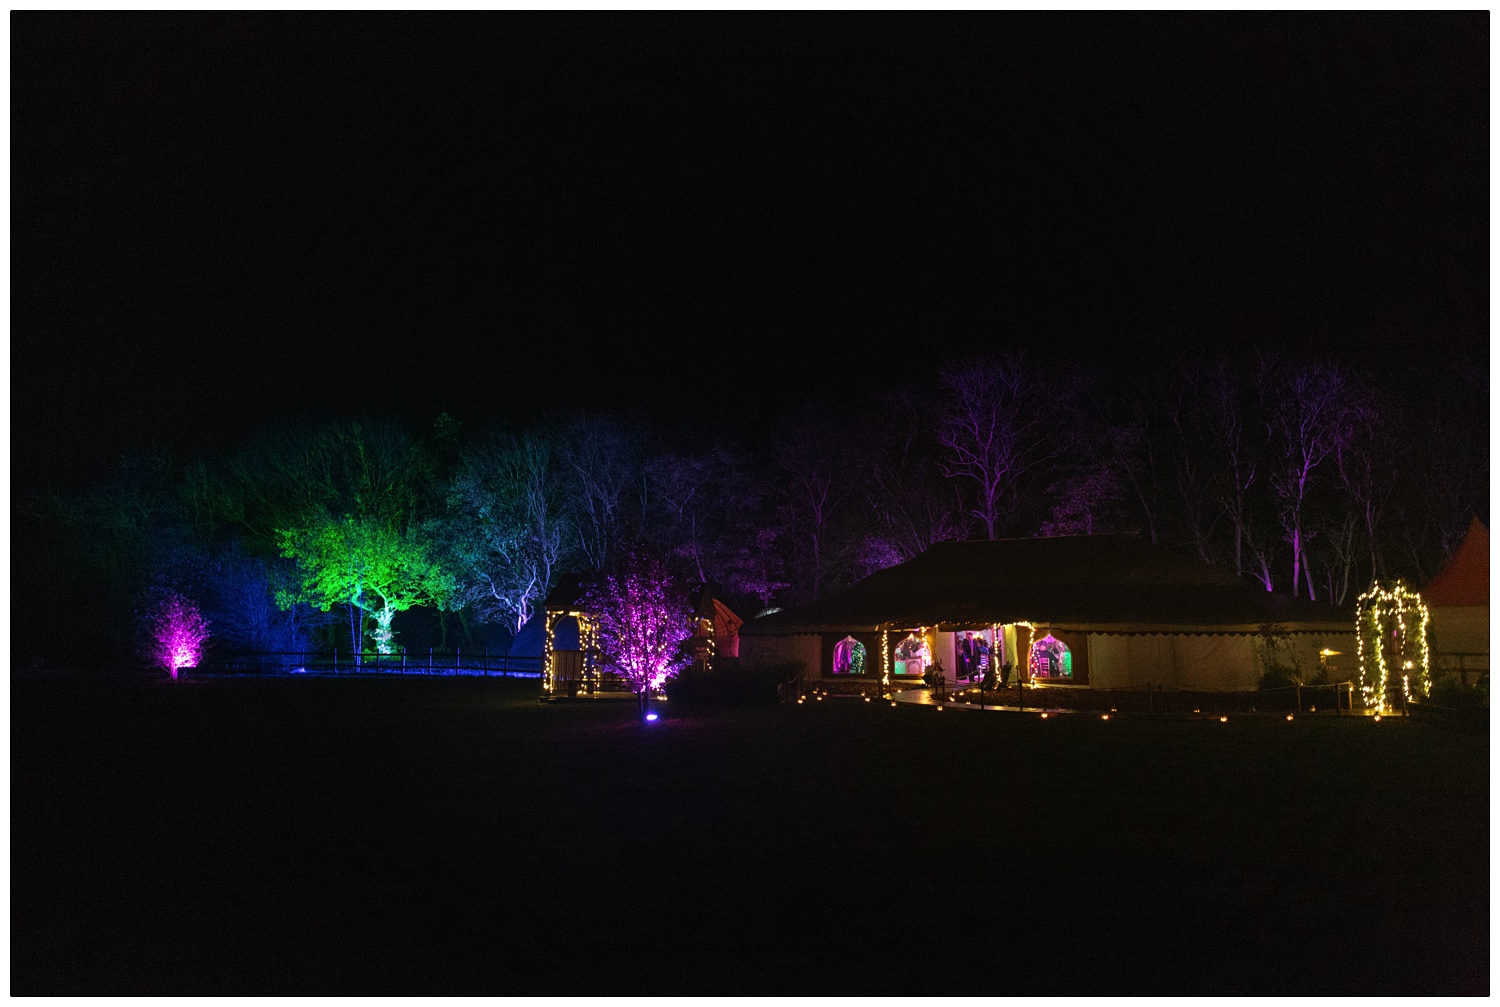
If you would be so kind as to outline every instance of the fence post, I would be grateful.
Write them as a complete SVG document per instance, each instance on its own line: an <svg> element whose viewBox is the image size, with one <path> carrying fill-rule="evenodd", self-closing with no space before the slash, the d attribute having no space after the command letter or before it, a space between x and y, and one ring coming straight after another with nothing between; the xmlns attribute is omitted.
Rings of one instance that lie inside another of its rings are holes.
<svg viewBox="0 0 1500 1007"><path fill-rule="evenodd" d="M489 677L488 660L488 656L487 645L482 652L482 670L484 677Z"/></svg>
<svg viewBox="0 0 1500 1007"><path fill-rule="evenodd" d="M1302 688L1300 682L1296 686L1296 694L1297 710L1298 714L1301 714L1303 710L1302 699Z"/></svg>
<svg viewBox="0 0 1500 1007"><path fill-rule="evenodd" d="M433 668L433 649L430 645L429 650L429 658L428 671L429 675L432 674Z"/></svg>
<svg viewBox="0 0 1500 1007"><path fill-rule="evenodd" d="M461 647L455 647L455 665L454 672L456 676L461 676L462 672L462 668Z"/></svg>

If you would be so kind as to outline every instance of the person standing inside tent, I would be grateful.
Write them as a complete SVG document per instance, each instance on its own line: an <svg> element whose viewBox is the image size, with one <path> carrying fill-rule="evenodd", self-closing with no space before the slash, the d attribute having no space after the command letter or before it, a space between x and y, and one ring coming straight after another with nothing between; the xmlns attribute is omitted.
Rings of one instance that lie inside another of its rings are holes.
<svg viewBox="0 0 1500 1007"><path fill-rule="evenodd" d="M956 681L967 681L972 673L975 653L973 634L970 630L961 638L958 644L956 658Z"/></svg>

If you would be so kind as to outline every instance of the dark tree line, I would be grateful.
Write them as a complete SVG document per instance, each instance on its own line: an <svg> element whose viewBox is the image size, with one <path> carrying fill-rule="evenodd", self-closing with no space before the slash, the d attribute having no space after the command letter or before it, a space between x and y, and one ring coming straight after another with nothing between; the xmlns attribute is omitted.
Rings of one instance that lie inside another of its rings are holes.
<svg viewBox="0 0 1500 1007"><path fill-rule="evenodd" d="M936 371L788 407L777 421L751 436L690 427L668 433L636 415L577 411L510 425L461 424L446 415L420 432L390 421L347 421L264 431L223 457L191 458L160 451L127 456L110 476L79 492L50 491L24 501L17 566L17 644L37 652L119 653L152 592L177 591L201 602L222 644L248 649L361 648L371 639L421 648L503 638L519 630L564 575L608 571L625 547L652 549L687 582L709 582L746 613L818 599L944 540L1132 531L1235 570L1269 589L1345 605L1375 577L1425 582L1459 542L1471 514L1487 519L1488 387L1483 365L1447 364L1426 375L1380 380L1346 362L1175 354L1149 363L1047 359L1016 352L949 362ZM339 603L323 581L309 589L308 563L346 554L367 593L379 560L388 579L420 566L421 585L405 595L383 588L381 604Z"/></svg>

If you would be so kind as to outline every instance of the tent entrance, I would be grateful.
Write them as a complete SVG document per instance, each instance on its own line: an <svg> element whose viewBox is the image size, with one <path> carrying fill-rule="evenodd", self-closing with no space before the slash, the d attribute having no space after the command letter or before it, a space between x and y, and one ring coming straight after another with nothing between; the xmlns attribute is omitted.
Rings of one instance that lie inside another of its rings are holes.
<svg viewBox="0 0 1500 1007"><path fill-rule="evenodd" d="M991 624L938 630L931 633L934 643L934 660L941 663L948 685L989 683L997 686L1004 681L1015 682L1024 670L1024 651L1018 648L1018 640L1022 647L1030 643L1027 627L1010 624Z"/></svg>

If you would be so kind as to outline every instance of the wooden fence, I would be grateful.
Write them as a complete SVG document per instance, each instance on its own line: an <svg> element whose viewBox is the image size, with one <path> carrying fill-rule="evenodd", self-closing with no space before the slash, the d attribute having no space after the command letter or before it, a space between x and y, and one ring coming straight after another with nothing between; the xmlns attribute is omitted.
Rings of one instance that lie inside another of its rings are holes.
<svg viewBox="0 0 1500 1007"><path fill-rule="evenodd" d="M421 675L540 678L542 671L542 658L537 656L493 655L485 650L465 653L461 649L445 652L430 649L422 652L404 651L397 654L330 652L210 652L190 674L280 675Z"/></svg>

